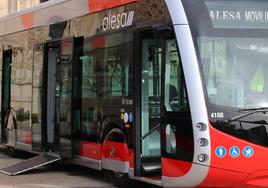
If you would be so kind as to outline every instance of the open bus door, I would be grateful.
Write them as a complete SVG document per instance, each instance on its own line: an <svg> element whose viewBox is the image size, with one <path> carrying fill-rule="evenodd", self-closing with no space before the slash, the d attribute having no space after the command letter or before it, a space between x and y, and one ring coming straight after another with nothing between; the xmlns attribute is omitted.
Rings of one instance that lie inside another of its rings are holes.
<svg viewBox="0 0 268 188"><path fill-rule="evenodd" d="M39 73L43 73L43 78L41 83L35 83L35 79L33 82L34 83L33 92L33 111L35 115L32 114L32 131L33 143L32 141L33 150L38 151L45 150L40 155L7 167L0 170L0 172L10 175L16 175L47 164L55 162L63 158L72 158L73 153L72 146L72 91L73 47L74 39L67 39L65 40L49 42L43 45L35 45L34 50L34 58L35 62L33 72L38 77ZM7 104L2 104L2 110L5 110ZM8 91L10 90L4 88L3 91L7 91L7 96L3 96L8 98ZM3 66L10 66L9 60ZM11 79L9 75L4 83ZM2 117L6 114L2 113ZM8 73L8 68L5 69Z"/></svg>
<svg viewBox="0 0 268 188"><path fill-rule="evenodd" d="M57 41L49 42L47 45L48 50L47 55L48 66L47 69L47 106L46 104L47 112L47 140L46 140L48 148L46 148L54 152L59 153L61 157L68 158L72 158L72 86L73 54L73 46L74 38Z"/></svg>
<svg viewBox="0 0 268 188"><path fill-rule="evenodd" d="M137 86L142 89L136 89L136 105L142 108L136 108L137 115L135 120L138 126L135 126L135 138L142 141L135 146L135 175L150 178L161 180L161 176L168 176L175 177L183 176L191 166L193 158L193 151L194 147L193 140L193 132L184 78L182 70L181 63L173 31L169 28L163 27L139 32L135 35L139 42L137 49L142 49L136 55L140 60L139 68L135 68L135 75L141 75L135 80L140 80ZM177 172L183 172L180 174Z"/></svg>
<svg viewBox="0 0 268 188"><path fill-rule="evenodd" d="M136 116L135 137L136 141L135 150L135 176L139 177L144 176L148 177L153 176L161 177L161 146L160 142L161 108L161 78L163 58L163 40L156 38L152 29L138 32L135 35L136 46L135 49L137 49L135 57L140 57L135 61L139 62L135 69L135 75L137 76L135 86L137 87L135 95L135 106L141 108L136 108Z"/></svg>

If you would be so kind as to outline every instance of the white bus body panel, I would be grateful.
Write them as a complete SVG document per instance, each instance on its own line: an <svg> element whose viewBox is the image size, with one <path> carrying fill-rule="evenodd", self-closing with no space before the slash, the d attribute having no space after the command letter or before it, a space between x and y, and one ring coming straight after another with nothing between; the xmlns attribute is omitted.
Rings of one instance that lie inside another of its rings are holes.
<svg viewBox="0 0 268 188"><path fill-rule="evenodd" d="M202 84L198 62L195 50L191 33L181 1L175 0L166 0L167 5L173 22L182 64L184 74L185 78L188 96L190 105L190 109L192 120L194 139L194 152L193 163L191 169L184 176L178 177L170 177L162 176L163 186L168 187L193 187L197 186L202 183L207 176L209 170L211 155L210 135L209 130L209 122L208 117ZM198 140L201 138L205 138L208 142L207 146L203 147L198 144ZM200 131L196 127L197 123L202 123L206 125L206 130ZM198 157L200 154L204 154L207 156L206 160L202 163L198 161Z"/></svg>

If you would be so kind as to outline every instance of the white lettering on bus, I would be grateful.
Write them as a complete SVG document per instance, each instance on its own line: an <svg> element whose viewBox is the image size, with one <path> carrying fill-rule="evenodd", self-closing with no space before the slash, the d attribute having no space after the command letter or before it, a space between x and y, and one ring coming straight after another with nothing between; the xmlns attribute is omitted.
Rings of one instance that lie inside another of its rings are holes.
<svg viewBox="0 0 268 188"><path fill-rule="evenodd" d="M210 11L210 18L213 20L241 20L241 17L240 12L236 11Z"/></svg>
<svg viewBox="0 0 268 188"><path fill-rule="evenodd" d="M132 25L134 16L134 11L126 12L118 14L111 14L111 12L110 10L108 16L104 18L102 22L103 30L105 31L109 30L113 30L126 27Z"/></svg>
<svg viewBox="0 0 268 188"><path fill-rule="evenodd" d="M245 14L245 20L248 22L267 22L268 20L267 21L268 17L267 12L259 11L246 11Z"/></svg>

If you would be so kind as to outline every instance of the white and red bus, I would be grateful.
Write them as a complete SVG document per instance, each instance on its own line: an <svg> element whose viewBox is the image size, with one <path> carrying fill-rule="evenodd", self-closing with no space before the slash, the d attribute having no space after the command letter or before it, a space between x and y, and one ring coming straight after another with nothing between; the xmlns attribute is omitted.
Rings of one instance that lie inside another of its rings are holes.
<svg viewBox="0 0 268 188"><path fill-rule="evenodd" d="M268 187L268 165L265 161L268 156L268 79L266 72L268 68L268 1L264 0L129 0L54 0L0 19L1 113L1 143L9 149L22 150L38 154L35 158L1 169L4 174L15 175L39 166L63 159L73 163L104 171L116 186L126 187L133 179L167 187Z"/></svg>

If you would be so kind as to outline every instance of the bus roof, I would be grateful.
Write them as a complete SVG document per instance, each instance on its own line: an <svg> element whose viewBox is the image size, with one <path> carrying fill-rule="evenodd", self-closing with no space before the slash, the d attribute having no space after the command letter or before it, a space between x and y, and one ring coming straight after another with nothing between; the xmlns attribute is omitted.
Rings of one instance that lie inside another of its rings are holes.
<svg viewBox="0 0 268 188"><path fill-rule="evenodd" d="M52 0L54 1L49 1L18 12L4 17L0 18L0 36L1 36L33 28L41 26L44 26L68 20L88 14L114 7L138 1L136 0Z"/></svg>

